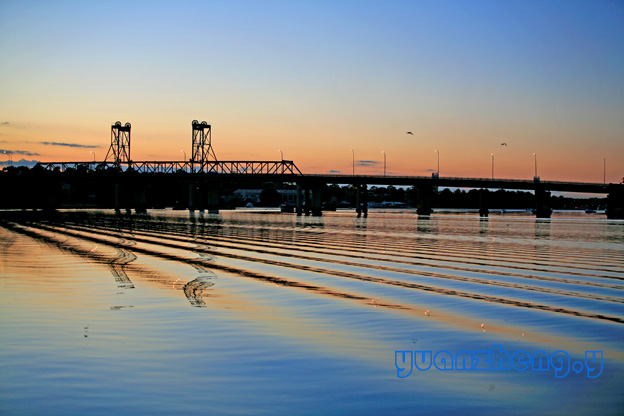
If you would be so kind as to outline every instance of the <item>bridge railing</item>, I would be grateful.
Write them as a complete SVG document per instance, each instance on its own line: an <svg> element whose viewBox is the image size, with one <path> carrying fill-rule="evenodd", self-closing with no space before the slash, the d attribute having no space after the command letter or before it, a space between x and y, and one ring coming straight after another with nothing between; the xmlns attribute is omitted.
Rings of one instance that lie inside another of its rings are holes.
<svg viewBox="0 0 624 416"><path fill-rule="evenodd" d="M520 179L486 178L419 176L369 175L328 174L306 174L305 178L310 181L321 180L330 183L356 183L374 185L398 185L403 186L424 185L436 187L473 188L532 190L539 189L546 191L556 191L586 193L609 193L609 186L622 186L622 185L599 183L581 182L547 181L531 179Z"/></svg>
<svg viewBox="0 0 624 416"><path fill-rule="evenodd" d="M437 177L427 176L389 175L362 175L340 174L309 174L306 176L328 178L352 178L365 179L369 178L379 180L387 179L390 181L398 179L421 181L441 182L454 181L460 182L465 181L465 182L502 183L535 184L571 185L588 186L608 186L609 184L590 182L553 181L543 181L545 180L536 181L532 179L525 179L485 178L461 177L441 176Z"/></svg>
<svg viewBox="0 0 624 416"><path fill-rule="evenodd" d="M126 164L116 164L112 162L61 162L39 163L40 166L47 170L59 169L63 171L74 169L79 173L119 171L126 171L131 170L135 172L153 174L192 173L240 175L266 175L270 176L283 175L301 178L305 181L317 181L321 180L327 183L350 183L409 186L418 184L422 185L472 188L511 189L561 191L587 193L609 193L609 187L622 185L600 183L530 180L514 179L420 176L325 174L302 174L293 161L213 161L202 164L194 161L132 161Z"/></svg>

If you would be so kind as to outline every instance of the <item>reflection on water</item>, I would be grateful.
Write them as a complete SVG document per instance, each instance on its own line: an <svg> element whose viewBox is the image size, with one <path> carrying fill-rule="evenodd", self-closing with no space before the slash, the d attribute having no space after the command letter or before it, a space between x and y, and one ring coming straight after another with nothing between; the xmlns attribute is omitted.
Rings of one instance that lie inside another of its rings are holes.
<svg viewBox="0 0 624 416"><path fill-rule="evenodd" d="M212 282L210 277L200 276L190 282L186 283L183 290L187 298L192 306L201 307L205 307L204 296L208 296L206 292L210 287L214 286L214 282Z"/></svg>
<svg viewBox="0 0 624 416"><path fill-rule="evenodd" d="M0 285L2 316L0 412L9 413L47 414L54 405L75 414L98 408L100 413L274 413L318 414L318 398L323 397L323 413L437 413L469 408L484 413L616 413L622 406L624 315L624 223L562 215L549 221L523 216L494 216L438 215L417 218L410 212L373 212L365 219L343 211L319 217L301 217L276 213L228 212L213 214L161 211L143 215L117 215L102 211L57 213L51 216L34 213L4 213L0 222ZM549 373L426 372L398 379L394 351L475 351L501 344L514 351L565 351L580 360L587 350L604 351L605 374L591 380L577 376L559 380Z"/></svg>
<svg viewBox="0 0 624 416"><path fill-rule="evenodd" d="M129 288L135 288L132 282L127 275L124 269L127 264L133 261L137 258L134 254L126 250L117 247L118 257L114 260L110 261L108 264L112 274L114 277L116 282L121 286L118 287Z"/></svg>

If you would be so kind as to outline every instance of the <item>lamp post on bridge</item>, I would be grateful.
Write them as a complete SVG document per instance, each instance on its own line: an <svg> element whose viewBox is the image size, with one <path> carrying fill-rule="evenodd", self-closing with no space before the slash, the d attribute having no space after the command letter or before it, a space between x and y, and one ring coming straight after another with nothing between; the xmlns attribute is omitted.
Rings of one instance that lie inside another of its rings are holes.
<svg viewBox="0 0 624 416"><path fill-rule="evenodd" d="M606 158L603 158L603 184L606 184Z"/></svg>
<svg viewBox="0 0 624 416"><path fill-rule="evenodd" d="M179 151L182 152L184 155L184 163L185 161L184 168L185 173L186 171L186 164L187 160L185 151L182 149Z"/></svg>
<svg viewBox="0 0 624 416"><path fill-rule="evenodd" d="M7 166L12 166L12 154L9 152L3 150L3 152L6 156L7 154Z"/></svg>
<svg viewBox="0 0 624 416"><path fill-rule="evenodd" d="M539 181L539 178L537 172L537 160L536 153L533 153L534 157L534 162L535 170L534 177L534 181Z"/></svg>
<svg viewBox="0 0 624 416"><path fill-rule="evenodd" d="M354 159L354 149L350 149L352 153L352 175L355 176L355 172L354 168L355 164Z"/></svg>
<svg viewBox="0 0 624 416"><path fill-rule="evenodd" d="M384 156L384 178L386 175L386 155L385 151L381 150L383 151L381 152Z"/></svg>
<svg viewBox="0 0 624 416"><path fill-rule="evenodd" d="M281 153L281 162L282 160L281 169L283 175L284 172L284 158L283 153L279 148L278 151L279 152Z"/></svg>
<svg viewBox="0 0 624 416"><path fill-rule="evenodd" d="M492 179L494 179L494 153L491 153L491 157L492 173Z"/></svg>

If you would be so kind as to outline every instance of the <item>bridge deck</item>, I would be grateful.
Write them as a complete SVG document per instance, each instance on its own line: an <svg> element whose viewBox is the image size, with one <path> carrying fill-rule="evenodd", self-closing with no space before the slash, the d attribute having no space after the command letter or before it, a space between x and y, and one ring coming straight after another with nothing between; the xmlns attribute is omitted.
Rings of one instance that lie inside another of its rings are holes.
<svg viewBox="0 0 624 416"><path fill-rule="evenodd" d="M406 176L362 175L334 174L303 174L292 161L217 161L207 162L202 166L199 162L183 161L134 161L125 165L118 165L113 162L59 162L39 163L45 170L53 170L57 168L62 170L73 169L87 171L95 171L116 168L126 171L131 167L134 172L151 174L194 173L216 174L248 177L255 176L266 181L267 177L273 177L277 180L290 180L311 185L327 184L331 183L344 184L446 187L530 190L536 190L587 193L606 194L610 193L610 188L623 186L615 184L556 181L543 181L512 179L470 178L462 177Z"/></svg>

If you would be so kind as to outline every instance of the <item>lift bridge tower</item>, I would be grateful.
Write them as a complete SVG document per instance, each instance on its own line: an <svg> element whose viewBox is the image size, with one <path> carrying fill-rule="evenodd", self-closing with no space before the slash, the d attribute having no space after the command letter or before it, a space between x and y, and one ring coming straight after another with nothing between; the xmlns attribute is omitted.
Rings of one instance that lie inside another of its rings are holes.
<svg viewBox="0 0 624 416"><path fill-rule="evenodd" d="M211 144L211 125L203 121L200 123L196 120L192 120L192 146L191 169L194 170L194 165L198 163L199 171L203 171L211 161L217 162L217 159Z"/></svg>
<svg viewBox="0 0 624 416"><path fill-rule="evenodd" d="M127 164L129 168L131 166L130 151L131 124L127 122L124 126L118 121L111 126L111 144L104 161L109 161L109 157L116 166L123 164Z"/></svg>

